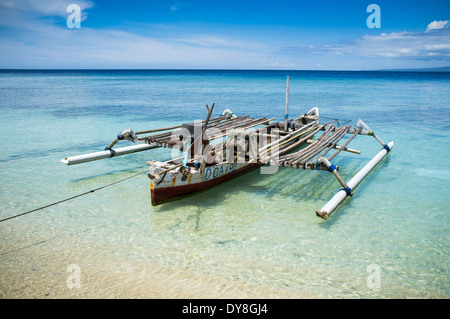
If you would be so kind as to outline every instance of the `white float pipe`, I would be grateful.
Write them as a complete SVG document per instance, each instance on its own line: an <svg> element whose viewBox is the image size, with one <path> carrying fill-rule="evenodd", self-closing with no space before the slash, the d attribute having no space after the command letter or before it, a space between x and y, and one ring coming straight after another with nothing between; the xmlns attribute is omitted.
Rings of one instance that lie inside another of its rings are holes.
<svg viewBox="0 0 450 319"><path fill-rule="evenodd" d="M119 148L112 150L108 150L92 153L75 156L63 158L60 162L70 165L78 164L107 158L143 151L151 149L158 147L157 145L153 144L140 144Z"/></svg>
<svg viewBox="0 0 450 319"><path fill-rule="evenodd" d="M354 190L360 183L370 172L384 157L388 153L387 149L383 148L380 152L359 171L347 184L350 189ZM318 211L315 213L320 217L327 219L340 204L345 200L348 195L346 190L341 189L335 196ZM394 141L391 141L388 145L389 149L392 149L394 145Z"/></svg>

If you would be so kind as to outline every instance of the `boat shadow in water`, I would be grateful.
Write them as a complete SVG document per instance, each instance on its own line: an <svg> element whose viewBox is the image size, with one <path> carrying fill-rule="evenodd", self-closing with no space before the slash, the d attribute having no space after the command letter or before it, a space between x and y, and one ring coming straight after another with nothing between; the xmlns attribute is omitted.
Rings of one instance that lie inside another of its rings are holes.
<svg viewBox="0 0 450 319"><path fill-rule="evenodd" d="M299 214L307 214L313 218L317 218L319 228L330 229L349 214L357 218L371 213L354 207L354 199L364 196L370 196L370 190L373 185L370 181L382 177L384 170L374 170L369 174L367 183L360 185L357 189L354 197L350 197L342 203L328 220L323 220L315 216L315 211L320 209L341 187L328 171L297 170L294 177L291 168L280 167L276 174L268 175L262 175L258 169L204 191L153 207L152 212L162 216L175 211L183 211L190 216L189 219L195 220L195 230L198 230L203 213L221 205L225 205L234 198L241 200L247 197L251 202L242 203L243 210L256 210L260 209L258 197L263 201L272 200L279 202L294 202L298 204L297 208ZM389 166L389 158L380 164L380 166ZM386 181L394 183L396 179L388 176ZM233 207L239 207L240 203L233 203ZM350 178L352 174L348 172L346 180ZM351 167L351 171L359 167Z"/></svg>
<svg viewBox="0 0 450 319"><path fill-rule="evenodd" d="M171 201L166 202L158 206L152 207L152 212L162 212L171 211L185 207L189 207L210 208L219 205L237 193L245 191L250 192L254 190L253 184L257 183L260 178L259 169L246 174L212 187L196 193L178 197Z"/></svg>
<svg viewBox="0 0 450 319"><path fill-rule="evenodd" d="M200 192L175 199L152 208L152 212L159 213L168 212L185 207L195 207L207 209L220 205L231 198L235 197L239 194L245 193L266 198L271 198L275 196L281 200L285 199L298 201L311 200L317 201L319 206L328 195L330 191L328 183L325 182L330 176L325 172L314 172L299 170L299 174L294 179L292 176L292 169L288 168L280 167L276 174L261 174L259 168L253 171ZM335 181L330 178L330 183Z"/></svg>

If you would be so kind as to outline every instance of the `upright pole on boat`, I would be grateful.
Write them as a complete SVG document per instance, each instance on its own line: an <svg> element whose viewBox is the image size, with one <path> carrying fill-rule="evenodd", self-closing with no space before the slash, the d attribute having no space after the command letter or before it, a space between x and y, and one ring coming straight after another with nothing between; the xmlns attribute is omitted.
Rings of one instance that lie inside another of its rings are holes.
<svg viewBox="0 0 450 319"><path fill-rule="evenodd" d="M287 133L288 131L288 117L289 99L289 76L287 76L286 89L286 97L285 112L284 129Z"/></svg>
<svg viewBox="0 0 450 319"><path fill-rule="evenodd" d="M185 149L185 153L183 163L184 161L184 167L187 168L188 160L188 152L189 154L188 150L190 149L189 140L188 140L186 144L184 145L186 145Z"/></svg>
<svg viewBox="0 0 450 319"><path fill-rule="evenodd" d="M208 114L203 127L201 136L200 137L200 142L202 146L202 154L203 152L203 137L205 132L207 128L207 126L215 105L215 103L213 103L210 109L207 104L206 107L208 110ZM202 156L202 160L201 164L200 173L203 173L206 165L206 162L204 156Z"/></svg>
<svg viewBox="0 0 450 319"><path fill-rule="evenodd" d="M207 111L208 109L208 114L204 124L204 126L202 130L202 137L203 139L203 135L207 128L207 126L209 122L211 115L215 105L215 103L213 103L210 109L208 106L209 105L206 105Z"/></svg>

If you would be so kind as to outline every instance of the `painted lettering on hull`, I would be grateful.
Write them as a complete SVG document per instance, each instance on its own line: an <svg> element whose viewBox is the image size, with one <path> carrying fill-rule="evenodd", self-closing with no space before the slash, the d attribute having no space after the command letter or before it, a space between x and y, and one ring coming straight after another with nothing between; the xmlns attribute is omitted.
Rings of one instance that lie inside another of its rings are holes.
<svg viewBox="0 0 450 319"><path fill-rule="evenodd" d="M206 168L204 176L204 180L206 181L210 179L216 178L229 173L233 172L236 168L236 163L230 163L232 164L219 165L208 167Z"/></svg>

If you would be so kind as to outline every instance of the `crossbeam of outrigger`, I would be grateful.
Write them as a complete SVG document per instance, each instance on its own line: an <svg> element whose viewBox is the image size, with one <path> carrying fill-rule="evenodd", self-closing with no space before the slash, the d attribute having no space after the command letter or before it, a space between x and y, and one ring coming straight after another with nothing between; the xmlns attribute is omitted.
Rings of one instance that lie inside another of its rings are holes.
<svg viewBox="0 0 450 319"><path fill-rule="evenodd" d="M71 165L143 151L161 147L179 149L184 155L164 162L148 161L152 205L156 205L207 189L260 167L268 165L300 169L318 170L331 172L343 188L320 209L316 211L316 215L324 219L328 218L348 196L352 196L355 189L362 181L393 148L395 142L385 143L360 119L353 129L351 125L340 126L337 120L324 123L319 123L319 111L316 107L294 119L288 119L288 111L289 77L287 81L285 118L281 123L265 117L253 118L248 115L236 116L228 108L219 116L211 118L215 104L207 105L208 113L206 120L176 126L133 132L130 128L121 132L103 151L64 158L61 162ZM383 147L364 167L347 182L339 175L339 167L332 163L336 156L342 151L359 154L360 151L347 147L357 135L373 136ZM120 148L113 148L120 140L127 140L138 144ZM345 143L338 145L347 135Z"/></svg>

